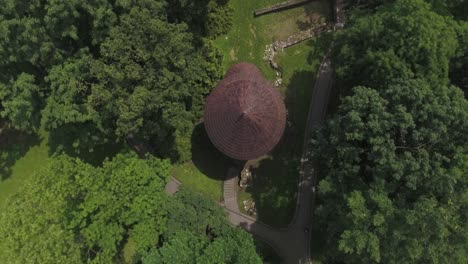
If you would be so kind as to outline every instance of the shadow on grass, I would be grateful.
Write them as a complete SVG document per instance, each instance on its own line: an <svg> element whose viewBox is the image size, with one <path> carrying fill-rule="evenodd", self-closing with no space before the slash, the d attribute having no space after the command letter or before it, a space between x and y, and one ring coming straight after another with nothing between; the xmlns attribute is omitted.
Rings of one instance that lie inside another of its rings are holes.
<svg viewBox="0 0 468 264"><path fill-rule="evenodd" d="M256 164L252 164L251 170L253 177L253 185L245 190L251 194L256 206L258 220L274 227L285 227L291 220L295 209L298 172L293 152L294 148L294 138L288 136L287 130L284 138L272 153L269 158L261 160Z"/></svg>
<svg viewBox="0 0 468 264"><path fill-rule="evenodd" d="M308 19L314 21L318 15L319 14L321 15L328 21L332 20L333 16L333 1L312 1L314 2L308 4L303 7Z"/></svg>
<svg viewBox="0 0 468 264"><path fill-rule="evenodd" d="M285 102L288 113L288 120L290 123L290 129L293 133L290 132L290 135L296 138L296 141L301 141L298 138L303 138L305 126L307 119L311 97L315 80L315 74L311 71L306 71L298 71L294 73L289 82L285 95ZM295 150L295 153L300 155L302 145L298 147L300 148Z"/></svg>
<svg viewBox="0 0 468 264"><path fill-rule="evenodd" d="M29 149L34 146L40 144L40 137L36 134L29 134L9 129L1 132L0 137L0 182L7 179L11 176L13 166L18 159L24 156Z"/></svg>
<svg viewBox="0 0 468 264"><path fill-rule="evenodd" d="M65 154L70 156L79 158L83 161L95 166L101 166L106 157L110 159L119 153L123 148L124 144L115 142L114 140L108 140L103 137L100 137L101 133L91 127L84 125L80 126L72 125L68 125L50 131L48 143L49 143L49 155L55 155Z"/></svg>
<svg viewBox="0 0 468 264"><path fill-rule="evenodd" d="M304 132L307 120L310 101L315 80L315 72L303 70L294 72L288 84L285 95L285 102L288 112L287 125L282 139L271 154L270 158L262 160L257 164L252 164L253 183L252 187L247 188L246 191L251 194L257 209L257 216L260 221L275 227L283 227L289 224L295 211L297 191L297 186L299 178L299 162L302 152Z"/></svg>
<svg viewBox="0 0 468 264"><path fill-rule="evenodd" d="M192 149L192 162L200 172L212 179L220 180L224 180L227 172L227 168L231 160L217 149L212 143L209 138L204 127L204 123L199 123L201 124L196 125L192 133L191 139Z"/></svg>

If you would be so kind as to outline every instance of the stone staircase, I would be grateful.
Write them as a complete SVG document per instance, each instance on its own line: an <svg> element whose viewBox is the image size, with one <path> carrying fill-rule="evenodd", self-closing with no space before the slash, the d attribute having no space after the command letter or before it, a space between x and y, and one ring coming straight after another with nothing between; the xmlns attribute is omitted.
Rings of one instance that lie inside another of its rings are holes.
<svg viewBox="0 0 468 264"><path fill-rule="evenodd" d="M226 180L224 182L224 199L225 207L239 214L239 210L237 202L237 191L238 177L239 171L232 167L228 169L228 172L226 176Z"/></svg>

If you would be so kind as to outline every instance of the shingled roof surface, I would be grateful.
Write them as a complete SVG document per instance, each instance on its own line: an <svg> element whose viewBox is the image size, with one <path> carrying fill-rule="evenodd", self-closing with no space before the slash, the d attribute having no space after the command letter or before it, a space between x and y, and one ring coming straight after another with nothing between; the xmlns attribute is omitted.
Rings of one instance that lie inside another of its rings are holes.
<svg viewBox="0 0 468 264"><path fill-rule="evenodd" d="M255 65L247 63L239 63L231 67L224 78L209 95L206 101L204 112L205 127L209 137L215 146L226 155L236 160L249 160L257 158L270 152L280 140L285 127L286 117L286 110L281 96L271 83L264 79L261 73Z"/></svg>

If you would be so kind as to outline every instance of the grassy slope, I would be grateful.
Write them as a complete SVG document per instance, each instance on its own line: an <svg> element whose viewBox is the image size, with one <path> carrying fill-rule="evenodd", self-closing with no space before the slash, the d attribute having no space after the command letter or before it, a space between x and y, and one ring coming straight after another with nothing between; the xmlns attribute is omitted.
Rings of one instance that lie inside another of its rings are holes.
<svg viewBox="0 0 468 264"><path fill-rule="evenodd" d="M49 134L41 129L38 140L34 143L40 143L29 146L22 146L28 148L23 154L23 156L18 156L10 168L10 171L7 178L0 182L0 210L4 210L5 203L8 198L15 194L26 181L31 174L35 172L48 163L48 143L47 139ZM15 142L14 145L23 144L19 142ZM9 147L13 147L11 144Z"/></svg>
<svg viewBox="0 0 468 264"><path fill-rule="evenodd" d="M23 137L20 143L13 139L5 146L1 146L9 152L8 154L16 153L13 161L8 164L8 168L2 168L3 170L8 169L8 174L4 170L2 174L3 179L0 183L0 212L5 209L7 199L18 192L32 174L47 164L49 160L48 137L48 133L43 130L40 130L38 138L34 139L33 136ZM0 263L6 263L6 261L2 259L2 243L0 240ZM5 151L1 153L4 158L7 153ZM16 151L18 147L22 147L21 151Z"/></svg>
<svg viewBox="0 0 468 264"><path fill-rule="evenodd" d="M192 163L185 163L174 168L173 175L187 187L198 192L215 201L219 201L222 196L222 180L214 179L208 177L204 174Z"/></svg>
<svg viewBox="0 0 468 264"><path fill-rule="evenodd" d="M172 175L184 184L184 186L200 193L217 202L222 198L222 185L226 170L227 158L214 147L208 137L204 128L203 124L198 124L192 132L192 160L186 163L175 166Z"/></svg>

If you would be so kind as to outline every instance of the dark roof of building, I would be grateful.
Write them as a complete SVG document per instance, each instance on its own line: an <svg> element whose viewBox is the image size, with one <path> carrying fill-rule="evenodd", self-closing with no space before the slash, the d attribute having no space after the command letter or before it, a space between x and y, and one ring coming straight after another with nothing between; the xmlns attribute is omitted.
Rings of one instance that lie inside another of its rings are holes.
<svg viewBox="0 0 468 264"><path fill-rule="evenodd" d="M207 98L204 111L204 119L206 130L210 139L217 148L226 155L236 160L249 160L257 158L270 152L279 141L284 131L286 120L286 110L281 96L269 82L263 78L261 73L255 65L247 63L238 63L230 68L225 76Z"/></svg>

